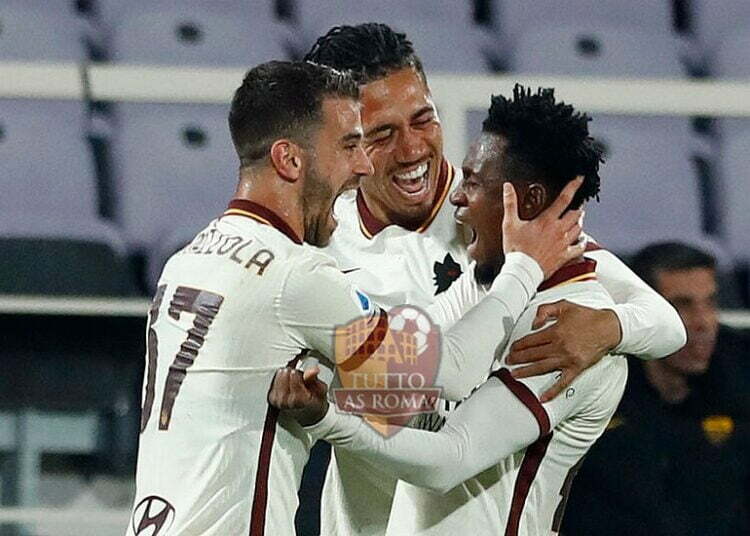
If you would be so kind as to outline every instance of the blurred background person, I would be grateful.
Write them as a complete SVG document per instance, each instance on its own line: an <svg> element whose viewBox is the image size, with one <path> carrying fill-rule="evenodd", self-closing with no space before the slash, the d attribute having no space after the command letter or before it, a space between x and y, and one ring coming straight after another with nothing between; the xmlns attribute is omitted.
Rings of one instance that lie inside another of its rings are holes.
<svg viewBox="0 0 750 536"><path fill-rule="evenodd" d="M676 307L688 331L688 343L682 350L662 360L632 363L628 385L619 409L602 438L590 451L573 487L563 531L563 535L703 535L716 536L750 534L750 373L747 368L750 333L720 324L716 299L718 290L716 261L711 255L684 243L665 242L648 245L633 257L634 270Z"/></svg>

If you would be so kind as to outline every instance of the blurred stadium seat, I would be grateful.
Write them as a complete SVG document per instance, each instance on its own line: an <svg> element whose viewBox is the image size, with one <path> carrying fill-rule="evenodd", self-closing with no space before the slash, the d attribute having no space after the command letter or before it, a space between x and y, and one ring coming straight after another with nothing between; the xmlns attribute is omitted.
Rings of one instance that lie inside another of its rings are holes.
<svg viewBox="0 0 750 536"><path fill-rule="evenodd" d="M154 254L159 242L179 228L190 229L194 235L209 221L222 213L236 186L239 165L231 140L227 123L227 107L219 105L141 104L123 103L118 106L118 127L113 134L112 147L117 198L116 213L132 250L145 252L149 256Z"/></svg>
<svg viewBox="0 0 750 536"><path fill-rule="evenodd" d="M506 50L518 51L524 35L534 27L554 27L558 25L579 24L583 23L595 28L603 27L612 28L621 27L637 29L649 34L666 36L673 32L673 3L669 0L656 0L648 2L624 2L617 0L578 0L574 2L555 0L525 0L521 2L514 0L496 0L495 11L500 38Z"/></svg>
<svg viewBox="0 0 750 536"><path fill-rule="evenodd" d="M727 258L722 246L704 233L704 217L697 172L693 162L694 156L692 134L686 121L666 118L620 117L597 115L590 125L591 134L604 145L606 162L601 169L602 190L600 203L590 202L587 209L586 228L608 248L616 252L628 254L651 242L676 239L708 245L725 263Z"/></svg>
<svg viewBox="0 0 750 536"><path fill-rule="evenodd" d="M26 207L38 214L62 212L92 218L98 216L99 206L98 193L93 160L86 140L84 104L78 101L27 100L19 99L0 99L0 175L3 186L3 194L0 198L0 210L7 211L14 207Z"/></svg>
<svg viewBox="0 0 750 536"><path fill-rule="evenodd" d="M134 285L126 258L125 243L117 230L110 224L86 215L56 211L27 210L20 206L0 212L0 293L82 296L126 296L134 293Z"/></svg>
<svg viewBox="0 0 750 536"><path fill-rule="evenodd" d="M541 23L531 24L518 37L508 64L511 70L515 72L551 75L577 75L661 77L684 77L684 70L679 58L678 42L667 33L652 33L635 27L613 26L591 23L566 24L558 23L553 25Z"/></svg>
<svg viewBox="0 0 750 536"><path fill-rule="evenodd" d="M86 58L86 49L84 45L84 39L86 27L82 18L77 15L76 4L73 0L3 0L0 4L0 61L53 61L80 62Z"/></svg>
<svg viewBox="0 0 750 536"><path fill-rule="evenodd" d="M286 59L290 32L287 26L274 19L271 2L247 2L223 0L209 3L197 0L189 1L172 0L156 2L141 0L130 2L104 3L103 9L106 22L103 26L105 34L104 40L114 61L141 64L228 66L250 67L258 63L273 59Z"/></svg>
<svg viewBox="0 0 750 536"><path fill-rule="evenodd" d="M750 13L746 20L746 25L735 29L733 31L725 33L720 42L717 46L715 58L712 69L712 73L719 77L726 78L747 78L750 74Z"/></svg>
<svg viewBox="0 0 750 536"><path fill-rule="evenodd" d="M735 258L745 263L750 263L750 124L745 123L747 128L743 130L735 130L725 136L723 143L721 165L721 201L724 225L724 233L727 239L728 247Z"/></svg>
<svg viewBox="0 0 750 536"><path fill-rule="evenodd" d="M452 0L385 0L374 2L363 0L296 0L297 17L301 31L298 47L301 54L306 53L318 37L323 36L333 25L379 22L385 23L406 34L413 43L428 72L439 72L480 73L489 71L497 46L491 34L473 22L473 10L470 2L456 2Z"/></svg>
<svg viewBox="0 0 750 536"><path fill-rule="evenodd" d="M718 51L722 43L735 32L750 25L750 3L745 0L691 0L690 4L692 8L691 13L692 24L699 44L702 50L703 59L709 72L714 72L714 63Z"/></svg>

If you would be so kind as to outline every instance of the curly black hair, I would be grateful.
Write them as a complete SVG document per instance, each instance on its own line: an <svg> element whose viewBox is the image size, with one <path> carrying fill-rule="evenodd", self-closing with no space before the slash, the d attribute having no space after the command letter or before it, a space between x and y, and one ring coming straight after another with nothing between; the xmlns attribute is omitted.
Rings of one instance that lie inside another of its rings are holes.
<svg viewBox="0 0 750 536"><path fill-rule="evenodd" d="M572 106L555 100L553 88L539 88L535 93L517 83L513 91L513 98L509 99L501 95L492 96L490 108L482 126L483 131L502 136L506 142L503 174L511 180L529 181L541 180L551 188L556 197L566 184L579 175L584 176L584 181L574 197L569 208L577 209L588 199L598 196L600 188L599 166L603 161L603 147L589 135L588 123L591 119L587 114L575 111Z"/></svg>
<svg viewBox="0 0 750 536"><path fill-rule="evenodd" d="M381 79L396 71L409 67L413 68L426 83L422 63L414 51L412 43L407 39L405 34L396 32L387 25L380 23L365 23L354 26L346 25L334 27L317 40L304 59L340 70L349 70L360 85Z"/></svg>

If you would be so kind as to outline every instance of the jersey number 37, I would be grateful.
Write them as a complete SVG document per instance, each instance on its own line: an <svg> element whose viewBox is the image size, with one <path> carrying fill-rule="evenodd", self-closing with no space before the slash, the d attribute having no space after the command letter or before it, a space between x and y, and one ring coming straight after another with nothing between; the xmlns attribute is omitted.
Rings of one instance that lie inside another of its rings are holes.
<svg viewBox="0 0 750 536"><path fill-rule="evenodd" d="M203 344L208 331L224 300L223 296L207 291L188 287L178 286L174 292L167 311L168 315L178 321L182 312L195 314L193 323L173 360L166 377L159 417L159 430L168 430L174 405L187 371L194 363ZM153 326L157 320L167 285L162 285L158 288L149 312L147 340L147 364L146 387L141 416L140 432L144 431L150 419L154 402L156 371L158 359L158 338Z"/></svg>

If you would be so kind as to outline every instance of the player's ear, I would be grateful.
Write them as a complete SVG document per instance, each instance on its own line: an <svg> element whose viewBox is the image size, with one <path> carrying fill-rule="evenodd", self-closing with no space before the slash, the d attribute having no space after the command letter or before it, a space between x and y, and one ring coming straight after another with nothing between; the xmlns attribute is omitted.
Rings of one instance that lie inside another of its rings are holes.
<svg viewBox="0 0 750 536"><path fill-rule="evenodd" d="M287 139L276 140L271 146L270 155L271 163L280 177L290 182L296 182L302 176L303 170L303 161L302 148L295 143Z"/></svg>
<svg viewBox="0 0 750 536"><path fill-rule="evenodd" d="M530 183L520 188L519 203L518 210L520 219L527 220L535 219L545 208L548 200L548 193L547 189L543 184L537 183Z"/></svg>

